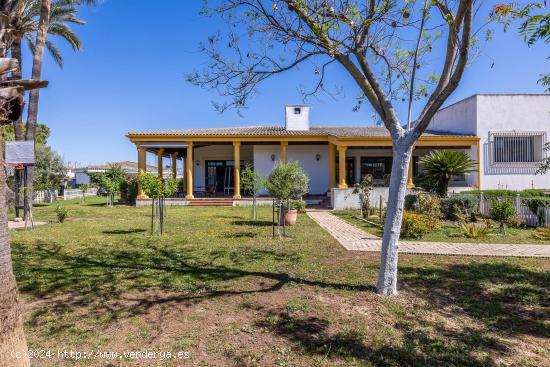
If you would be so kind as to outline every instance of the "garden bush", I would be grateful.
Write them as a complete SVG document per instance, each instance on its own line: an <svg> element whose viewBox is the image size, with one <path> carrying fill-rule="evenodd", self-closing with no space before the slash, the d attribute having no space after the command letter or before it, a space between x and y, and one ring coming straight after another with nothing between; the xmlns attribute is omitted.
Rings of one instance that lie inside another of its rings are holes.
<svg viewBox="0 0 550 367"><path fill-rule="evenodd" d="M423 192L418 192L420 193L408 194L405 198L405 210L418 212L419 213L434 217L435 218L440 218L441 214L441 199L436 195Z"/></svg>
<svg viewBox="0 0 550 367"><path fill-rule="evenodd" d="M474 213L479 203L479 197L477 196L466 194L457 194L441 200L441 210L445 218L449 220L462 220L467 217L471 216L472 213Z"/></svg>
<svg viewBox="0 0 550 367"><path fill-rule="evenodd" d="M545 240L550 240L550 226L546 227L543 227L537 228L535 232L534 233L534 237L538 239Z"/></svg>
<svg viewBox="0 0 550 367"><path fill-rule="evenodd" d="M403 219L401 229L401 237L417 239L421 238L435 229L433 220L429 216L422 214L410 211L405 211L403 215Z"/></svg>
<svg viewBox="0 0 550 367"><path fill-rule="evenodd" d="M469 238L476 239L485 237L490 233L491 229L489 225L481 223L464 223L461 227L462 232L464 236Z"/></svg>
<svg viewBox="0 0 550 367"><path fill-rule="evenodd" d="M306 206L306 202L304 200L300 199L296 200L291 200L290 205L292 209L296 209L298 212L299 213L305 213Z"/></svg>
<svg viewBox="0 0 550 367"><path fill-rule="evenodd" d="M511 200L507 199L493 199L490 214L491 218L500 223L500 227L505 234L506 225L512 221L516 214L516 211Z"/></svg>
<svg viewBox="0 0 550 367"><path fill-rule="evenodd" d="M65 207L58 203L55 209L55 212L57 216L59 223L63 223L67 217L68 215L68 211Z"/></svg>

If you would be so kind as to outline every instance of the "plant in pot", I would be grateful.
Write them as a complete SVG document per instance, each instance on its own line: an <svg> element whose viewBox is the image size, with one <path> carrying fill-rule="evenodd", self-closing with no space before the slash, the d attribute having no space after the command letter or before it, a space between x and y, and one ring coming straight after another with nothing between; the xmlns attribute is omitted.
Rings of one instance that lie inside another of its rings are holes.
<svg viewBox="0 0 550 367"><path fill-rule="evenodd" d="M270 196L274 198L278 207L277 234L281 237L280 229L283 219L283 207L286 206L285 223L290 223L293 219L296 223L297 209L291 209L290 203L292 199L300 199L308 192L309 186L309 179L298 163L295 161L290 163L278 162L270 173L266 181L265 186Z"/></svg>

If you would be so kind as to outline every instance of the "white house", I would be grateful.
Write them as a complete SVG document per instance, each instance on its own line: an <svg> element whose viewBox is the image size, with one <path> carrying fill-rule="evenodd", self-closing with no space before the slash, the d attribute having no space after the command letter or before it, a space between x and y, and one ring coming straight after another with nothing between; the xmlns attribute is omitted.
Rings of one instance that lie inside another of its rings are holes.
<svg viewBox="0 0 550 367"><path fill-rule="evenodd" d="M438 111L429 127L432 131L443 132L451 132L461 134L474 135L480 138L480 150L479 154L480 172L480 186L484 189L508 189L517 190L535 188L550 189L550 174L542 175L535 175L538 166L545 155L543 148L550 133L550 94L477 94Z"/></svg>
<svg viewBox="0 0 550 367"><path fill-rule="evenodd" d="M212 128L135 132L128 133L128 138L137 145L139 171L145 171L147 153L154 154L159 167L163 167L164 158L170 157L173 164L181 159L185 162L185 200L181 199L182 205L202 196L223 196L237 201L242 200L238 181L242 165L249 164L266 176L278 161L298 161L310 178L310 194L317 197L330 196L339 202L349 195L349 187L368 174L372 175L381 195L386 195L392 163L391 137L385 128L370 126L317 126L310 123L310 108L306 105L290 105L285 107L285 123L277 126L248 126L229 128ZM418 163L419 158L434 150L442 149L464 151L479 164L476 172L452 179L452 190L507 188L511 189L536 188L550 188L550 176L535 175L536 167L545 154L543 149L550 126L550 95L475 95L439 111L426 132L416 143L409 171L409 186L414 186L414 179L422 170Z"/></svg>

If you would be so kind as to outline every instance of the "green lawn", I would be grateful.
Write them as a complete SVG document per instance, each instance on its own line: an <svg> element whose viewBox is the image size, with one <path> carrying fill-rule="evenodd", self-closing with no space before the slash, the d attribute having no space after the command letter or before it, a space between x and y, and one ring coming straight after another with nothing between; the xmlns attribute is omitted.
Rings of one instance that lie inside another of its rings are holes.
<svg viewBox="0 0 550 367"><path fill-rule="evenodd" d="M347 252L305 215L300 215L298 225L289 229L290 238L275 241L271 237L271 208L261 208L259 222L250 222L248 208L207 208L169 207L165 235L161 238L148 235L150 209L121 206L105 208L101 199L88 199L86 203L66 202L70 215L64 224L55 223L54 206L35 207L35 219L50 221L48 225L29 231L12 231L12 245L15 271L25 307L25 325L29 348L117 351L143 350L188 351L192 360L183 363L177 360L97 360L75 361L54 359L34 360L36 366L88 365L93 366L145 365L254 366L356 366L389 365L477 366L508 365L542 366L549 359L550 261L541 259L517 259L400 255L400 296L390 299L377 297L373 292L379 262L378 254Z"/></svg>
<svg viewBox="0 0 550 367"><path fill-rule="evenodd" d="M502 234L499 229L494 230L484 238L473 239L464 236L461 229L453 222L443 222L442 226L431 233L419 239L413 239L430 242L445 242L468 243L492 243L503 244L507 243L514 244L550 244L549 241L540 239L534 236L535 230L531 228L507 228L506 233ZM360 210L344 210L332 212L337 216L371 234L381 237L383 233L381 228L366 222L358 218L360 215ZM408 240L406 237L404 240Z"/></svg>

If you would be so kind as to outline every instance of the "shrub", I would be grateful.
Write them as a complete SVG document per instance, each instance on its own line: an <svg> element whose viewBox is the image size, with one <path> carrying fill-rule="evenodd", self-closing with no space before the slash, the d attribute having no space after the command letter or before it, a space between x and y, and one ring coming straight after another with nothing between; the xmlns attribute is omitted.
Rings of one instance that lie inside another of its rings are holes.
<svg viewBox="0 0 550 367"><path fill-rule="evenodd" d="M516 215L516 211L511 200L507 199L494 199L492 203L490 214L491 218L500 223L500 227L505 234L506 224L510 222Z"/></svg>
<svg viewBox="0 0 550 367"><path fill-rule="evenodd" d="M441 199L437 195L421 192L413 194L410 194L405 197L405 210L410 211L414 211L419 213L424 214L436 219L439 219L441 215Z"/></svg>
<svg viewBox="0 0 550 367"><path fill-rule="evenodd" d="M435 229L433 220L426 215L413 212L409 211L405 211L403 215L403 219L401 229L401 236L408 238L412 238L417 239L421 238Z"/></svg>
<svg viewBox="0 0 550 367"><path fill-rule="evenodd" d="M461 227L462 232L464 236L470 238L475 239L482 238L486 237L489 233L491 229L489 225L485 224L477 223L464 223Z"/></svg>
<svg viewBox="0 0 550 367"><path fill-rule="evenodd" d="M464 152L437 150L439 151L434 151L420 159L420 163L423 167L425 176L428 178L431 184L430 190L442 197L446 197L449 183L451 177L465 174L474 171L476 167L476 163Z"/></svg>
<svg viewBox="0 0 550 367"><path fill-rule="evenodd" d="M370 193L373 188L373 179L371 175L365 175L360 182L354 185L353 193L358 195L361 207L361 213L363 218L367 218L369 216L371 207L370 206Z"/></svg>
<svg viewBox="0 0 550 367"><path fill-rule="evenodd" d="M540 227L536 229L534 233L534 237L543 240L550 240L550 226L546 226L548 227Z"/></svg>
<svg viewBox="0 0 550 367"><path fill-rule="evenodd" d="M451 220L461 220L467 217L471 216L471 214L475 212L475 210L479 203L479 197L473 195L465 194L459 194L457 195L453 195L447 198L441 199L441 209L445 218Z"/></svg>
<svg viewBox="0 0 550 367"><path fill-rule="evenodd" d="M65 207L60 204L57 204L55 211L59 223L63 223L67 217L68 215L68 211Z"/></svg>
<svg viewBox="0 0 550 367"><path fill-rule="evenodd" d="M291 200L290 205L292 209L296 209L299 213L305 213L306 206L306 202L304 200L300 199L298 200Z"/></svg>

